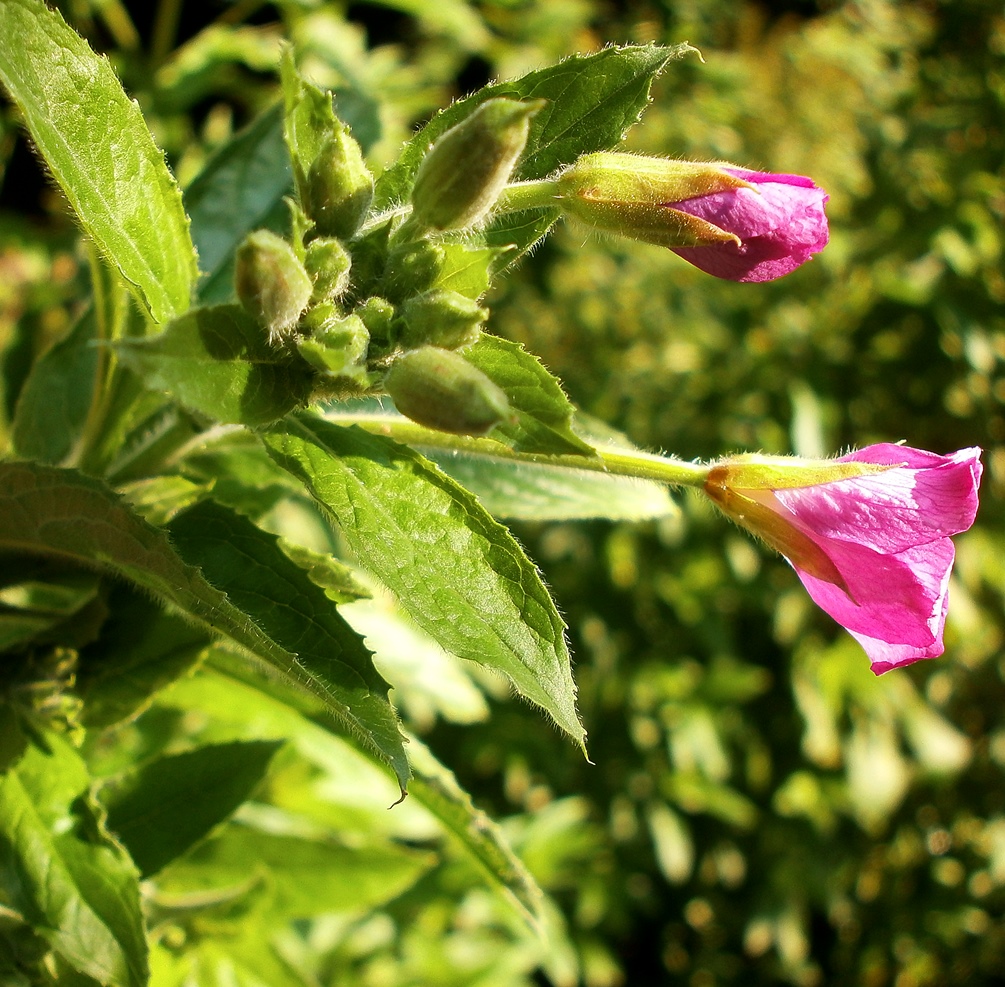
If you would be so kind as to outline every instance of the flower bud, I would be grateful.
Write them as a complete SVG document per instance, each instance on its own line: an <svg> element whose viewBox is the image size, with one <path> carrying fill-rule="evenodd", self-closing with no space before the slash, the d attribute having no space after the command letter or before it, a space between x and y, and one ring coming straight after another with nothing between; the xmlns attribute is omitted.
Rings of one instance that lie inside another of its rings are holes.
<svg viewBox="0 0 1005 987"><path fill-rule="evenodd" d="M474 301L459 293L445 290L437 290L418 295L407 300L401 310L404 324L400 340L405 347L427 344L453 350L477 341L482 324L490 313Z"/></svg>
<svg viewBox="0 0 1005 987"><path fill-rule="evenodd" d="M527 141L531 119L544 105L543 99L522 102L506 98L495 98L483 102L472 114L440 136L431 147L418 169L412 194L413 217L421 225L439 230L467 228L484 219L506 185Z"/></svg>
<svg viewBox="0 0 1005 987"><path fill-rule="evenodd" d="M383 343L390 342L392 334L390 330L396 314L394 306L386 299L378 296L372 296L356 306L354 312L362 321L373 339Z"/></svg>
<svg viewBox="0 0 1005 987"><path fill-rule="evenodd" d="M312 286L310 278L290 245L277 235L267 230L258 230L248 235L236 251L235 286L237 296L244 309L269 331L269 342L275 343L291 333L311 298Z"/></svg>
<svg viewBox="0 0 1005 987"><path fill-rule="evenodd" d="M311 310L302 325L310 331L310 337L298 340L297 348L301 356L316 369L331 377L348 377L361 384L366 383L366 360L369 342L369 334L362 320L356 315L342 316L334 305L323 304Z"/></svg>
<svg viewBox="0 0 1005 987"><path fill-rule="evenodd" d="M312 163L307 176L304 206L320 235L348 239L355 233L368 211L373 195L373 179L364 161L361 149L346 128L336 127L335 131Z"/></svg>
<svg viewBox="0 0 1005 987"><path fill-rule="evenodd" d="M791 272L828 243L827 219L823 207L829 196L806 177L755 172L720 163L693 163L610 152L583 155L555 181L562 211L600 230L673 249L678 255L708 273L734 281L767 281Z"/></svg>
<svg viewBox="0 0 1005 987"><path fill-rule="evenodd" d="M385 379L385 387L400 412L419 424L437 430L456 434L483 435L510 416L510 406L505 393L481 371L456 352L429 346L403 354L392 366Z"/></svg>
<svg viewBox="0 0 1005 987"><path fill-rule="evenodd" d="M444 266L446 253L442 245L422 239L417 241L410 241L393 247L388 254L380 290L392 301L400 302L409 297L428 290L433 284Z"/></svg>
<svg viewBox="0 0 1005 987"><path fill-rule="evenodd" d="M348 287L351 257L337 238L321 237L310 242L306 247L305 268L313 283L311 299L312 304L333 301L342 295Z"/></svg>

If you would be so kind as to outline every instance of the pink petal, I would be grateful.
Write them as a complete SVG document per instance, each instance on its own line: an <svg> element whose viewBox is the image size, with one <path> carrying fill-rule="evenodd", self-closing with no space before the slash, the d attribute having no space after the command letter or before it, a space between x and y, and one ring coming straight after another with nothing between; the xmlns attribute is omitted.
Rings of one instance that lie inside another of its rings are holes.
<svg viewBox="0 0 1005 987"><path fill-rule="evenodd" d="M906 447L885 445L870 447L842 459L877 463L908 462L919 464L917 468L907 467L890 469L882 473L810 487L777 490L775 496L797 519L798 526L811 535L863 544L883 554L899 553L910 547L967 530L973 524L978 504L977 490L981 475L980 450L968 449L950 456L939 456Z"/></svg>
<svg viewBox="0 0 1005 987"><path fill-rule="evenodd" d="M919 658L935 653L933 649L940 648L947 607L949 578L954 558L954 544L946 537L896 555L883 555L863 546L833 541L820 544L832 560L845 581L849 592L797 569L797 573L814 602L852 633L890 645L924 652Z"/></svg>

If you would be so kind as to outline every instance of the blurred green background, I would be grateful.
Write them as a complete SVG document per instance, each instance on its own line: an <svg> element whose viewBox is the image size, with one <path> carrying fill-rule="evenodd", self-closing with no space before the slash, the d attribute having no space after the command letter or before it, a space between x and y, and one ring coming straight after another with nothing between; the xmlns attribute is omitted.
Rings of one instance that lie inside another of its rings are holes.
<svg viewBox="0 0 1005 987"><path fill-rule="evenodd" d="M490 900L464 863L449 856L387 905L319 932L311 965L316 984L633 985L861 984L870 987L1005 984L1005 538L1002 497L1005 486L1005 13L999 0L736 2L729 0L421 0L195 3L64 0L63 13L113 64L139 103L184 185L210 151L275 98L278 39L292 38L316 81L342 92L337 107L373 147L374 166L387 163L410 130L442 104L482 84L610 43L691 42L704 54L670 65L627 146L640 151L809 175L830 192L831 245L795 274L766 286L714 281L665 251L563 228L491 295L492 329L538 353L579 406L648 448L693 458L745 450L822 456L874 441L900 441L939 452L982 445L986 468L978 525L959 539L944 658L874 678L859 647L811 604L789 567L690 498L676 517L649 524L555 523L515 526L567 616L592 764L537 715L485 680L453 703L429 701L430 683L399 686L398 701L411 725L505 830L557 907L548 948ZM0 104L0 428L4 427L32 356L65 331L85 279L72 222L38 170L7 104Z"/></svg>

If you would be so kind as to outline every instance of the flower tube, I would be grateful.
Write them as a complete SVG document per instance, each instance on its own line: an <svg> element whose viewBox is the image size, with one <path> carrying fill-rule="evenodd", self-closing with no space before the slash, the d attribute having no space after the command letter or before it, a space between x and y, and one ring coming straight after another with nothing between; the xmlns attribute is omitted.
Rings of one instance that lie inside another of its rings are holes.
<svg viewBox="0 0 1005 987"><path fill-rule="evenodd" d="M970 448L945 456L894 444L877 444L832 461L811 462L774 457L739 457L713 465L704 486L707 494L725 514L787 557L812 599L860 642L877 674L921 659L941 656L954 548L950 536L969 529L978 509L978 489L982 472L979 448Z"/></svg>

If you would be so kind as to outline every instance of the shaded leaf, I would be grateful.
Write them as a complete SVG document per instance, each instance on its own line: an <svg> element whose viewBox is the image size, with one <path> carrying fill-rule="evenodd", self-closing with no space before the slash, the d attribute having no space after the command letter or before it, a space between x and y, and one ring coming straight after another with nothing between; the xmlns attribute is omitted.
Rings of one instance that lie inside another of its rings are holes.
<svg viewBox="0 0 1005 987"><path fill-rule="evenodd" d="M107 825L129 851L143 878L150 876L184 853L233 813L265 776L272 758L282 744L274 740L210 745L153 760L103 786L101 797L108 810Z"/></svg>
<svg viewBox="0 0 1005 987"><path fill-rule="evenodd" d="M409 448L357 428L343 428L303 414L268 428L260 434L275 461L299 478L314 498L337 519L346 541L361 563L390 589L413 619L448 651L506 673L520 693L548 711L563 729L581 744L584 734L575 710L575 692L564 635L564 624L537 572L507 530L492 519L474 497Z"/></svg>
<svg viewBox="0 0 1005 987"><path fill-rule="evenodd" d="M145 339L124 339L115 346L123 362L142 378L148 388L162 388L191 410L220 422L254 425L270 422L308 401L315 374L304 361L268 345L265 331L236 304L194 309L171 324L159 335Z"/></svg>
<svg viewBox="0 0 1005 987"><path fill-rule="evenodd" d="M37 0L5 0L0 6L0 78L21 110L30 134L86 231L104 255L136 289L156 322L166 322L186 311L197 267L180 192L151 136L137 104L128 98L106 59L98 57L58 14Z"/></svg>

